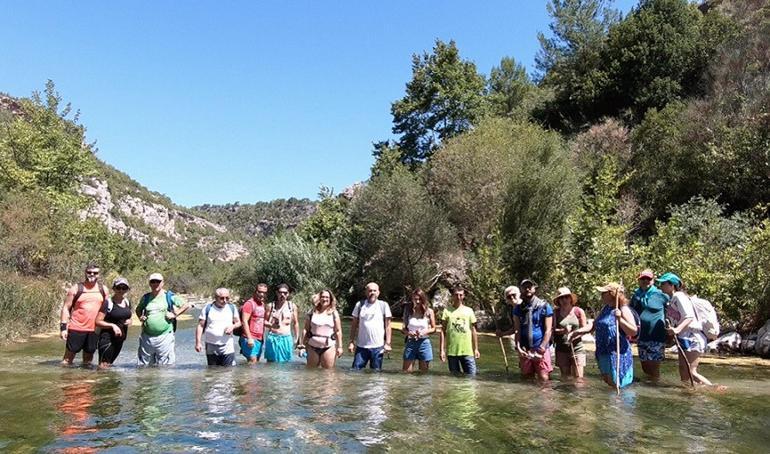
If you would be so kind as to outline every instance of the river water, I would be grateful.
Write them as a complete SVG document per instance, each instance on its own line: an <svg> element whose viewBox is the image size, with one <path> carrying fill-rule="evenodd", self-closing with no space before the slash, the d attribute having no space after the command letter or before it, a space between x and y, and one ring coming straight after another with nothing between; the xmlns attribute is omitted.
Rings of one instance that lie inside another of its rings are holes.
<svg viewBox="0 0 770 454"><path fill-rule="evenodd" d="M665 382L658 387L637 383L617 395L600 381L595 363L589 356L587 385L579 388L556 379L544 387L506 375L497 341L484 336L481 340L480 376L472 380L448 375L445 364L436 361L430 374L409 376L400 373L402 344L394 334L394 350L381 373L348 371L352 358L346 352L335 371L305 370L300 360L284 365L239 366L231 369L206 369L204 356L193 351L193 324L187 321L177 334L177 366L169 369L136 369L136 326L113 370L101 371L57 366L64 346L57 339L37 340L0 349L0 452L223 452L242 451L357 452L367 451L494 452L770 452L770 369L702 366L703 374L729 388L723 393L687 390L679 385L672 360L664 365Z"/></svg>

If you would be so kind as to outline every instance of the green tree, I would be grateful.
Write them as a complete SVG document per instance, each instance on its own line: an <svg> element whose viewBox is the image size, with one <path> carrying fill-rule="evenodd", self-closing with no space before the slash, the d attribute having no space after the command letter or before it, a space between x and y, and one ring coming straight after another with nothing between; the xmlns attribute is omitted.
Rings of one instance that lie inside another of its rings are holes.
<svg viewBox="0 0 770 454"><path fill-rule="evenodd" d="M91 148L85 144L85 128L77 123L78 114L68 119L72 109L69 104L61 108L61 98L55 89L53 82L49 80L43 94L35 92L31 99L24 99L20 101L23 113L8 123L0 124L0 187L6 190L36 190L41 189L56 197L67 198L74 203L74 191L80 179L92 171L94 163Z"/></svg>
<svg viewBox="0 0 770 454"><path fill-rule="evenodd" d="M525 67L510 57L504 57L501 61L499 66L492 69L488 83L488 97L491 110L494 115L506 117L513 117L522 109L528 97L535 88L526 71Z"/></svg>
<svg viewBox="0 0 770 454"><path fill-rule="evenodd" d="M434 276L445 268L453 256L457 258L456 233L447 220L443 211L432 202L427 191L420 181L418 176L412 173L404 166L399 166L390 174L373 178L370 182L353 201L351 215L356 231L356 237L360 255L365 263L365 272L370 278L379 282L384 295L393 296L402 294L404 287L424 286Z"/></svg>
<svg viewBox="0 0 770 454"><path fill-rule="evenodd" d="M429 158L441 141L459 134L471 128L487 112L485 93L486 79L478 73L474 63L461 59L459 51L454 41L447 43L437 39L432 52L412 56L412 79L407 83L405 96L391 105L391 112L393 119L393 133L400 135L396 145L402 150L401 162L412 165L417 164ZM375 149L375 155L379 155L381 145Z"/></svg>

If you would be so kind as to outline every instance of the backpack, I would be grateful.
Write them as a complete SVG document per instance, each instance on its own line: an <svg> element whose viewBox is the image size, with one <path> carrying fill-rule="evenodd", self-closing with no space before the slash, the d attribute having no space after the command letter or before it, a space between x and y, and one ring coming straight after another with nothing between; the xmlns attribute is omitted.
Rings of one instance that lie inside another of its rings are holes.
<svg viewBox="0 0 770 454"><path fill-rule="evenodd" d="M137 308L137 312L143 312L150 300L151 293L147 293L143 295ZM167 311L174 312L174 307L173 298L174 294L171 290L166 290L165 293L166 293ZM173 328L173 332L176 332L177 328L177 319L175 318L170 321Z"/></svg>
<svg viewBox="0 0 770 454"><path fill-rule="evenodd" d="M717 339L720 333L720 327L715 309L711 303L707 300L694 295L690 297L694 310L696 320L700 322L702 331L709 341L712 341Z"/></svg>
<svg viewBox="0 0 770 454"><path fill-rule="evenodd" d="M233 335L239 337L244 337L244 330L243 332L244 327L242 324L241 327L235 328L233 331ZM246 304L248 301L252 301L253 302L252 300L247 300L247 302L240 306L238 310L238 314L241 321L243 321L243 309ZM253 304L256 306L256 303Z"/></svg>
<svg viewBox="0 0 770 454"><path fill-rule="evenodd" d="M70 308L70 313L74 308L75 304L85 291L84 285L82 282L78 284L78 289L73 297L72 301L72 305ZM107 295L105 288L101 283L97 283L98 288L103 298L103 302L108 300Z"/></svg>
<svg viewBox="0 0 770 454"><path fill-rule="evenodd" d="M209 313L213 304L214 303L208 303L204 308L204 326L203 328L204 332L207 326L209 317ZM227 304L230 308L234 317L236 316L237 310L235 307L235 305L231 303L227 303ZM233 330L233 335L235 335L235 330Z"/></svg>

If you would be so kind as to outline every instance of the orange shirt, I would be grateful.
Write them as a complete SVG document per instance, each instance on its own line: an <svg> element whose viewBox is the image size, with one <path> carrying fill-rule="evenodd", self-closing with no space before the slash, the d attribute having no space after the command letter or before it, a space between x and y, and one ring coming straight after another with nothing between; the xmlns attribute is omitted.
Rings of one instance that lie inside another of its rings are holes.
<svg viewBox="0 0 770 454"><path fill-rule="evenodd" d="M95 331L95 320L103 301L103 297L100 291L99 284L96 284L91 288L84 286L83 292L77 301L73 301L68 329L80 332L91 332ZM79 287L76 285L69 290L68 295L74 297Z"/></svg>

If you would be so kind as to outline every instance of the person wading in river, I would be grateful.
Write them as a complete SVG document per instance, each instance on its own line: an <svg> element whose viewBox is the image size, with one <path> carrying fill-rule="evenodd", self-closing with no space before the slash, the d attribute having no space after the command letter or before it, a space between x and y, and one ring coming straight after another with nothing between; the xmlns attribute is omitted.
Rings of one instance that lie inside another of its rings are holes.
<svg viewBox="0 0 770 454"><path fill-rule="evenodd" d="M218 288L215 292L215 300L204 307L200 315L195 337L195 350L200 353L203 349L202 338L205 334L205 351L208 366L236 366L233 334L233 330L241 326L239 314L234 304L230 303L230 291L225 288Z"/></svg>
<svg viewBox="0 0 770 454"><path fill-rule="evenodd" d="M471 308L464 305L465 291L459 284L452 287L452 306L444 309L441 315L440 346L440 357L442 362L448 362L449 371L455 374L463 373L471 376L476 375L477 371L476 359L480 358L475 312Z"/></svg>
<svg viewBox="0 0 770 454"><path fill-rule="evenodd" d="M354 354L352 368L356 370L362 369L369 363L370 368L378 371L382 369L383 356L385 351L391 351L391 323L392 315L390 307L387 302L378 299L380 291L378 284L371 282L366 285L366 299L359 301L353 309L350 336L351 341L348 347L349 351Z"/></svg>
<svg viewBox="0 0 770 454"><path fill-rule="evenodd" d="M692 302L685 291L683 282L676 274L669 272L659 277L656 281L664 293L670 297L669 303L666 310L666 316L670 323L667 330L671 335L675 336L679 346L679 369L680 379L684 382L689 382L691 373L693 381L708 385L713 385L710 381L698 372L699 357L705 350L707 341L703 332Z"/></svg>
<svg viewBox="0 0 770 454"><path fill-rule="evenodd" d="M588 325L586 314L577 304L578 299L576 294L572 293L568 287L561 287L553 301L556 308L556 316L554 334L554 339L556 355L556 363L560 370L562 379L573 378L582 381L586 360L585 348L582 341L582 336L570 337L569 333Z"/></svg>
<svg viewBox="0 0 770 454"><path fill-rule="evenodd" d="M652 284L654 277L652 270L645 269L638 276L638 286L631 298L631 306L639 315L641 324L637 347L642 369L651 382L658 382L660 375L660 364L665 358L665 344L666 338L665 319L665 307L669 297Z"/></svg>
<svg viewBox="0 0 770 454"><path fill-rule="evenodd" d="M523 279L519 286L522 293L522 303L514 307L512 312L514 325L509 331L497 334L503 336L514 334L514 340L519 356L519 364L522 376L527 379L535 376L542 381L549 381L549 373L553 370L549 345L551 340L553 320L553 308L549 303L535 296L537 284L530 279Z"/></svg>
<svg viewBox="0 0 770 454"><path fill-rule="evenodd" d="M323 369L329 369L334 367L337 358L341 357L343 353L342 329L340 316L336 308L336 299L330 290L323 290L316 296L313 308L308 315L304 327L304 335L301 343L301 347L305 345L309 347L307 359L307 368L316 368L320 365Z"/></svg>
<svg viewBox="0 0 770 454"><path fill-rule="evenodd" d="M130 302L125 296L130 288L127 279L119 277L114 280L112 285L113 295L105 301L101 307L96 319L96 325L101 328L98 344L99 360L99 367L103 369L111 366L121 351L123 344L127 337L128 329L132 322L132 314Z"/></svg>
<svg viewBox="0 0 770 454"><path fill-rule="evenodd" d="M243 329L239 342L241 354L247 359L250 364L256 364L259 360L262 353L265 327L265 317L266 311L265 302L268 291L268 285L261 283L257 285L254 293L251 298L244 302L241 308Z"/></svg>
<svg viewBox="0 0 770 454"><path fill-rule="evenodd" d="M280 284L276 290L277 301L269 305L266 317L268 321L268 331L265 341L265 357L268 362L276 362L281 363L290 361L293 355L294 345L292 334L292 330L296 337L298 345L301 340L297 311L294 305L290 300L290 287L286 284Z"/></svg>
<svg viewBox="0 0 770 454"><path fill-rule="evenodd" d="M403 332L406 337L403 359L403 371L408 373L412 371L414 361L419 361L419 370L423 372L427 371L433 358L432 347L429 336L436 331L436 325L434 312L429 306L427 297L422 289L418 289L412 292L411 298L412 304L404 309L403 320Z"/></svg>
<svg viewBox="0 0 770 454"><path fill-rule="evenodd" d="M173 365L175 361L175 324L171 322L188 310L189 306L179 295L167 296L167 291L163 289L164 283L163 276L159 273L152 273L149 277L150 292L143 295L136 309L136 313L142 323L142 332L139 339L138 366L155 365Z"/></svg>
<svg viewBox="0 0 770 454"><path fill-rule="evenodd" d="M65 353L62 361L62 365L72 365L76 354L82 350L82 359L83 365L90 365L93 359L93 355L97 348L98 341L95 321L100 308L107 299L107 292L102 284L98 282L100 268L94 264L89 264L85 269L85 280L69 288L66 295L61 311L60 336L65 342Z"/></svg>

